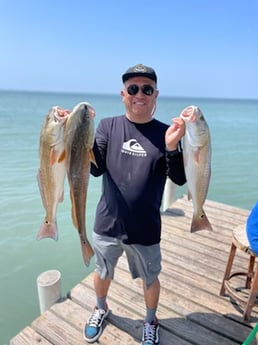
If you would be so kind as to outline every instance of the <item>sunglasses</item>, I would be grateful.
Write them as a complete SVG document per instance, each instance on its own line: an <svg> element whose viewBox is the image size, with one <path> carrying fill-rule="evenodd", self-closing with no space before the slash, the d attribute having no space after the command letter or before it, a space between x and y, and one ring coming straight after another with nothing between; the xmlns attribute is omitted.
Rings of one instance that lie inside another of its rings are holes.
<svg viewBox="0 0 258 345"><path fill-rule="evenodd" d="M127 91L129 95L136 95L139 91L140 88L142 92L142 93L146 95L151 96L154 92L154 88L150 85L146 84L142 86L141 85L141 89L138 85L134 84L132 84L127 87Z"/></svg>

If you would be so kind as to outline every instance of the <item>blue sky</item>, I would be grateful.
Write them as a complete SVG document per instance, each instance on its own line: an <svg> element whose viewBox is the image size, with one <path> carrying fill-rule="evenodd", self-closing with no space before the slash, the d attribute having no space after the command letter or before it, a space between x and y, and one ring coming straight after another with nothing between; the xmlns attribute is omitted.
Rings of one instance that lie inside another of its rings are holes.
<svg viewBox="0 0 258 345"><path fill-rule="evenodd" d="M228 98L258 98L258 0L137 0L124 1L114 0L0 0L0 89L107 93L118 94L121 88L121 74L130 66L141 63L151 66L157 71L160 95L173 96L219 97Z"/></svg>

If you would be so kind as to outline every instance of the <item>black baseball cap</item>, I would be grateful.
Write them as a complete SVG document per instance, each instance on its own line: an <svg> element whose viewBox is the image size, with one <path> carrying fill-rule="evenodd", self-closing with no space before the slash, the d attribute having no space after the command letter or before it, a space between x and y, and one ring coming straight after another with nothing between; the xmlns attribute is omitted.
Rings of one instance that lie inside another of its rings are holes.
<svg viewBox="0 0 258 345"><path fill-rule="evenodd" d="M153 68L146 66L142 64L138 64L134 66L127 69L127 70L122 76L122 78L123 82L124 82L133 77L141 76L146 77L156 82L157 82L157 76Z"/></svg>

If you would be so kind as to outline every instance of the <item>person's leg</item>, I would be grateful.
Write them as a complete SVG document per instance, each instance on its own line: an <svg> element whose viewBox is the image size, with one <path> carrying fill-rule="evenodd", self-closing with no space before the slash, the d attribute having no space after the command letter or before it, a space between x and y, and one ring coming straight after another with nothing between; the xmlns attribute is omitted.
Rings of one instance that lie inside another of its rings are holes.
<svg viewBox="0 0 258 345"><path fill-rule="evenodd" d="M100 309L107 309L106 300L111 280L109 277L105 279L101 279L99 274L98 272L94 272L94 287L96 295L97 301L97 307Z"/></svg>
<svg viewBox="0 0 258 345"><path fill-rule="evenodd" d="M159 327L158 320L156 316L160 292L160 283L158 277L161 270L161 256L159 243L151 246L133 245L124 246L127 255L130 271L133 279L140 277L143 282L143 289L146 308L146 315L143 326L142 345L155 345L159 344Z"/></svg>
<svg viewBox="0 0 258 345"><path fill-rule="evenodd" d="M146 316L144 321L142 339L142 345L154 345L159 344L159 327L158 320L156 314L159 299L160 291L160 283L158 277L148 288L145 282L143 282L143 288L146 307Z"/></svg>
<svg viewBox="0 0 258 345"><path fill-rule="evenodd" d="M146 315L145 322L151 323L155 320L156 312L159 300L160 290L160 283L158 277L148 289L145 282L143 282L143 286L144 296L146 307Z"/></svg>
<svg viewBox="0 0 258 345"><path fill-rule="evenodd" d="M105 236L101 236L94 233L93 236L93 244L95 255L95 260L94 287L96 295L96 305L87 321L84 329L83 334L85 340L90 343L94 342L98 339L102 332L102 324L107 316L109 312L108 306L106 302L109 287L114 275L114 270L116 265L119 258L122 254L123 250L121 247L120 242L116 239Z"/></svg>

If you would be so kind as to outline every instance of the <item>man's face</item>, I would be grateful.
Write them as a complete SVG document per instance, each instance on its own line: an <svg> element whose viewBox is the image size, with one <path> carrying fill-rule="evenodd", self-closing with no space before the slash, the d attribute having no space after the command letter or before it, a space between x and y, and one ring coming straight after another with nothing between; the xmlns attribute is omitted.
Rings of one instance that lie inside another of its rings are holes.
<svg viewBox="0 0 258 345"><path fill-rule="evenodd" d="M122 99L125 105L127 117L132 121L142 123L150 121L152 119L153 111L155 108L156 103L156 99L158 95L158 90L156 89L156 85L154 81L146 77L133 77L126 81L123 88L121 92Z"/></svg>

